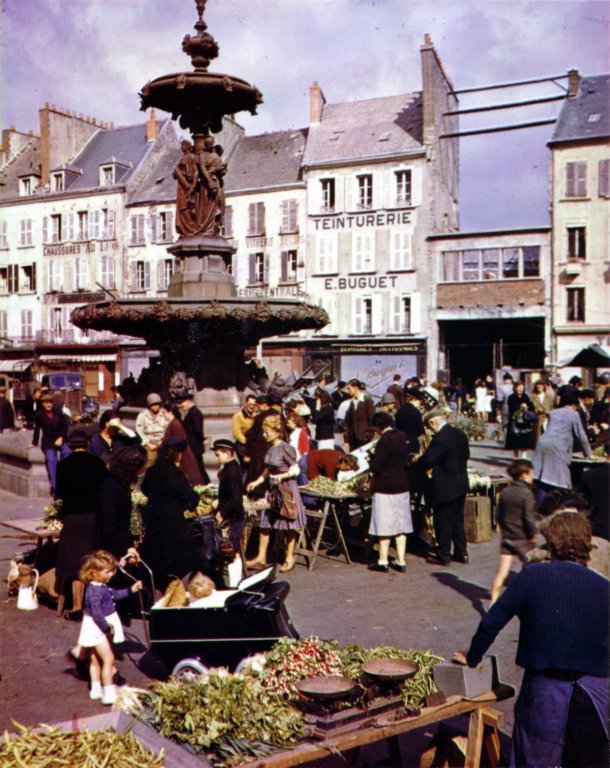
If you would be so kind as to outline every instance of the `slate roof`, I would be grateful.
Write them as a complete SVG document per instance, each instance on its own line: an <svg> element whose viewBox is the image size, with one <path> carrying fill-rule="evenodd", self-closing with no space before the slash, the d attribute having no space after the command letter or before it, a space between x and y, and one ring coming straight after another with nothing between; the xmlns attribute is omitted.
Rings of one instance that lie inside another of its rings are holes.
<svg viewBox="0 0 610 768"><path fill-rule="evenodd" d="M230 192L267 187L274 187L302 182L301 166L307 138L307 129L299 129L267 133L255 136L246 136L237 144L230 158L228 170L225 180L225 189Z"/></svg>
<svg viewBox="0 0 610 768"><path fill-rule="evenodd" d="M314 165L318 163L352 160L393 155L422 148L423 113L421 92L335 104L324 104L322 112L321 123L311 125L304 160L304 165Z"/></svg>
<svg viewBox="0 0 610 768"><path fill-rule="evenodd" d="M31 141L13 158L4 166L0 172L0 199L11 199L17 197L19 193L19 177L27 175L40 175L40 142L38 137L33 137Z"/></svg>
<svg viewBox="0 0 610 768"><path fill-rule="evenodd" d="M583 77L580 83L578 94L573 98L566 98L561 109L554 131L549 144L570 141L579 141L603 138L608 138L610 134L610 74Z"/></svg>

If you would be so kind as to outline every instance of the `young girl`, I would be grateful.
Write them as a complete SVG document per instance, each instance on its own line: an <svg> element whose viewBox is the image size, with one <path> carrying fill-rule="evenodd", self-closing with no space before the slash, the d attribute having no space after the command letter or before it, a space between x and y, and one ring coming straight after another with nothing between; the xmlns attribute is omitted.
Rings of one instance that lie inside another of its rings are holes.
<svg viewBox="0 0 610 768"><path fill-rule="evenodd" d="M500 556L498 569L492 585L491 596L492 605L499 598L503 585L510 571L514 555L518 557L523 563L527 562L527 554L535 545L534 539L537 529L534 516L535 502L533 487L533 467L531 461L524 459L519 459L512 462L508 469L508 473L512 480L511 484L501 492L498 505L498 519L501 530Z"/></svg>
<svg viewBox="0 0 610 768"><path fill-rule="evenodd" d="M90 699L101 699L103 704L114 704L116 692L113 680L115 659L110 640L116 643L124 642L123 629L115 607L115 601L127 598L132 593L142 589L142 582L138 581L129 588L117 590L107 586L120 564L112 554L104 550L97 550L87 555L83 560L79 574L79 579L87 585L84 598L84 614L78 641L79 646L92 649L90 664Z"/></svg>

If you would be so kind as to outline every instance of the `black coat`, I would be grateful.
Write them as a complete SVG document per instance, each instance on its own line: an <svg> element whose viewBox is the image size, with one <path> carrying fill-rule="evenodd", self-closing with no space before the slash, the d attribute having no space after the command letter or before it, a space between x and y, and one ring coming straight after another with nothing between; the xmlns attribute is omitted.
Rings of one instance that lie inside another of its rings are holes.
<svg viewBox="0 0 610 768"><path fill-rule="evenodd" d="M514 393L508 396L507 401L509 419L507 427L505 449L518 450L534 449L535 445L535 426L536 420L533 403L527 394L519 395ZM526 406L527 412L523 419L515 421L514 416L520 409L522 405Z"/></svg>
<svg viewBox="0 0 610 768"><path fill-rule="evenodd" d="M419 464L425 469L432 468L431 501L433 506L442 505L466 495L469 489L469 484L467 470L467 463L470 456L468 438L463 432L450 425L446 424L434 435L428 448L419 459Z"/></svg>
<svg viewBox="0 0 610 768"><path fill-rule="evenodd" d="M418 437L424 434L424 428L422 415L418 408L410 403L406 403L397 410L395 420L396 429L402 432L406 437L409 448L409 452L418 452Z"/></svg>
<svg viewBox="0 0 610 768"><path fill-rule="evenodd" d="M101 460L82 450L77 450L58 462L57 468L55 494L62 501L61 514L63 525L60 535L56 562L57 574L61 577L77 579L81 558L94 548L95 526L95 508L97 493L107 474L106 466Z"/></svg>
<svg viewBox="0 0 610 768"><path fill-rule="evenodd" d="M329 402L319 410L314 409L312 415L312 422L316 425L315 436L315 440L321 440L334 439L334 434L335 416L333 407Z"/></svg>
<svg viewBox="0 0 610 768"><path fill-rule="evenodd" d="M66 441L70 422L60 409L53 408L49 413L42 409L37 411L34 420L34 432L32 444L37 446L40 435L42 431L41 448L43 451L55 448L55 442L60 438Z"/></svg>
<svg viewBox="0 0 610 768"><path fill-rule="evenodd" d="M584 472L580 482L580 488L588 500L590 507L590 519L593 535L609 539L610 493L610 463L605 462Z"/></svg>
<svg viewBox="0 0 610 768"><path fill-rule="evenodd" d="M244 521L243 492L243 487L242 470L237 460L233 460L222 466L218 474L219 484L218 494L219 510L224 519L231 523Z"/></svg>
<svg viewBox="0 0 610 768"><path fill-rule="evenodd" d="M373 399L366 393L362 400L353 400L346 410L344 421L344 429L345 439L351 449L358 447L372 440L373 435L372 420L375 413L375 407Z"/></svg>
<svg viewBox="0 0 610 768"><path fill-rule="evenodd" d="M376 444L374 452L369 464L369 469L373 477L373 492L384 494L401 494L409 490L409 482L407 468L408 448L406 438L401 431L391 428L383 433Z"/></svg>
<svg viewBox="0 0 610 768"><path fill-rule="evenodd" d="M95 521L94 546L109 551L118 558L122 557L134 543L134 538L130 532L131 516L131 490L122 483L116 475L109 473L99 488L96 499L95 510Z"/></svg>
<svg viewBox="0 0 610 768"><path fill-rule="evenodd" d="M188 443L195 457L201 456L204 451L204 419L202 414L198 407L192 406L183 417L183 424Z"/></svg>
<svg viewBox="0 0 610 768"><path fill-rule="evenodd" d="M148 498L145 521L145 533L142 548L143 559L153 570L157 588L164 590L172 575L182 577L190 572L196 565L196 555L194 542L184 514L185 510L195 510L200 497L191 487L184 473L176 466L165 458L160 458L146 473L141 489Z"/></svg>
<svg viewBox="0 0 610 768"><path fill-rule="evenodd" d="M14 411L12 405L6 397L2 396L0 399L0 433L4 429L12 429L15 427L14 418Z"/></svg>

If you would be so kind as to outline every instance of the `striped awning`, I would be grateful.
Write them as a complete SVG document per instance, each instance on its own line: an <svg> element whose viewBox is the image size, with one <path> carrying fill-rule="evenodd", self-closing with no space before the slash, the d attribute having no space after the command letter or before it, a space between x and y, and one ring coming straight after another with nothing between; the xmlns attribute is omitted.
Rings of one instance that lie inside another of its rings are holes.
<svg viewBox="0 0 610 768"><path fill-rule="evenodd" d="M24 371L34 363L33 358L25 358L23 359L18 359L0 360L0 372L5 373L20 373Z"/></svg>
<svg viewBox="0 0 610 768"><path fill-rule="evenodd" d="M72 354L60 354L56 355L48 354L39 355L39 360L44 363L61 362L96 362L109 363L116 362L117 356L116 354L101 354L97 355L93 354L81 354L76 353Z"/></svg>

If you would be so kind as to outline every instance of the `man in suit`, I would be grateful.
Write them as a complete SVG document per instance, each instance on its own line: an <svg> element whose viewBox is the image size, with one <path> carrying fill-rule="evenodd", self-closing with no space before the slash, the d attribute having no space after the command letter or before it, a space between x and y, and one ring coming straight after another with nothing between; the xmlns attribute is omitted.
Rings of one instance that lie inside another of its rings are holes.
<svg viewBox="0 0 610 768"><path fill-rule="evenodd" d="M352 399L345 415L344 424L345 450L349 452L371 441L374 433L372 425L372 419L375 413L375 407L373 399L366 392L362 383L356 379L351 379L348 383L347 387Z"/></svg>
<svg viewBox="0 0 610 768"><path fill-rule="evenodd" d="M393 376L393 383L387 387L387 393L393 394L396 400L397 408L403 407L405 401L404 398L404 392L403 388L400 383L401 377L400 373Z"/></svg>
<svg viewBox="0 0 610 768"><path fill-rule="evenodd" d="M204 465L203 457L204 447L204 419L200 410L194 403L191 393L185 393L177 396L176 401L179 405L182 415L182 420L188 443L194 455L205 485L209 484L210 480Z"/></svg>
<svg viewBox="0 0 610 768"><path fill-rule="evenodd" d="M453 559L463 563L469 562L464 525L464 511L465 499L469 489L467 462L469 458L469 446L468 439L464 433L447 423L448 413L447 409L438 407L431 410L426 417L427 426L434 433L429 448L418 458L421 467L432 470L431 502L433 509L438 548L436 553L428 556L428 562L437 565L449 566L451 562L451 548L453 542Z"/></svg>

